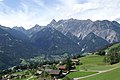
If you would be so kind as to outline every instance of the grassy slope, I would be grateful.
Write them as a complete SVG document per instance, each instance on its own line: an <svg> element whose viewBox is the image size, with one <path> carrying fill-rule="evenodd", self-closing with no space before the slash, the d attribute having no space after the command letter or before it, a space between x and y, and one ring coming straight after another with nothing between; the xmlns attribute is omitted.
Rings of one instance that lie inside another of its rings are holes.
<svg viewBox="0 0 120 80"><path fill-rule="evenodd" d="M91 56L88 56L80 58L80 60L81 60L83 64L96 64L94 65L98 64L96 65L102 65L106 63L103 62L104 56L93 55L89 55Z"/></svg>
<svg viewBox="0 0 120 80"><path fill-rule="evenodd" d="M107 64L103 62L104 56L92 55L88 56L80 58L79 57L80 61L84 64L82 65L78 65L76 66L76 70L83 70L87 69L88 71L72 72L70 73L65 77L73 78L76 78L85 76L90 75L96 73L96 71L90 71L92 70L98 67L98 66L102 66L105 65L103 66L107 65ZM91 69L92 67L93 69ZM98 70L98 69L97 68L97 70Z"/></svg>
<svg viewBox="0 0 120 80"><path fill-rule="evenodd" d="M107 70L112 68L116 66L114 65L109 65L106 63L104 63L103 59L104 61L104 56L93 55L89 56L88 56L80 58L80 61L84 64L80 66L76 66L76 69L79 70L87 70L90 71L88 70L92 71L90 70L96 71Z"/></svg>
<svg viewBox="0 0 120 80"><path fill-rule="evenodd" d="M102 70L106 69L104 70L110 69L115 67L119 67L119 68L115 69L114 70L103 73L93 76L87 78L81 79L79 80L120 80L120 68L120 63L112 65L103 65L103 67L101 66L89 68L89 69L93 69L91 68L96 69L101 69L99 70L104 69ZM116 44L115 44L111 46L105 50L107 52L112 49L120 47L120 43ZM88 61L84 60L85 57L83 57L83 63L84 62L87 64L89 64L89 62L91 63L91 61L86 62ZM91 57L91 56L90 55L90 57ZM81 60L82 60L82 59L81 58ZM96 61L95 60L95 62L96 62ZM93 64L94 64L94 63L93 62ZM106 67L106 68L105 69L105 67Z"/></svg>
<svg viewBox="0 0 120 80"><path fill-rule="evenodd" d="M79 80L120 80L120 67L114 70L103 73L99 74L95 76L90 77L82 79ZM120 66L120 65L119 64L119 66Z"/></svg>
<svg viewBox="0 0 120 80"><path fill-rule="evenodd" d="M69 79L81 77L89 75L96 73L97 72L73 72L69 73L66 77L71 78Z"/></svg>

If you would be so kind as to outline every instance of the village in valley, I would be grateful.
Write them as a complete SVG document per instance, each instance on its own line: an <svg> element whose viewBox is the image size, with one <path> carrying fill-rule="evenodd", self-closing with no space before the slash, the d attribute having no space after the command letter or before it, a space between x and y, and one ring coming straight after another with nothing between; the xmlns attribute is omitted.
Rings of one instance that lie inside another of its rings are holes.
<svg viewBox="0 0 120 80"><path fill-rule="evenodd" d="M24 79L29 80L29 79L26 78L30 78L30 80L53 80L55 79L56 80L60 79L61 80L65 78L65 80L66 80L67 77L64 77L71 72L75 72L78 70L75 70L76 65L80 65L80 61L79 59L74 57L75 58L67 58L67 59L63 61L59 61L58 63L53 63L55 62L48 64L50 63L46 64L45 64L38 66L39 65L35 66L37 65L31 66L29 65L25 66L27 65L22 66L24 65L19 66L15 66L7 70L5 70L4 69L3 74L6 74L2 76L2 80L22 80Z"/></svg>

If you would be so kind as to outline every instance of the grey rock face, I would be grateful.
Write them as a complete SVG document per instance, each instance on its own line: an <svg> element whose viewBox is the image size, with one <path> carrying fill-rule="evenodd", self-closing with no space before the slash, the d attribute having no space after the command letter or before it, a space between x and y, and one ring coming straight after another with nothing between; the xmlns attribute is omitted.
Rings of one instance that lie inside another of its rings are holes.
<svg viewBox="0 0 120 80"><path fill-rule="evenodd" d="M100 20L96 21L92 21L88 19L89 20L81 20L73 19L70 19L66 20L61 20L51 25L52 24L48 24L51 26L49 27L53 27L55 28L61 32L66 35L68 32L69 32L75 36L79 38L80 38L84 39L85 37L86 36L90 33L92 32L96 35L106 40L110 43L116 42L120 42L120 24L115 21L111 22L107 20L99 21Z"/></svg>
<svg viewBox="0 0 120 80"><path fill-rule="evenodd" d="M30 37L28 38L32 38L33 34L35 36L36 33L41 32L41 30L47 27L55 28L55 29L59 31L75 43L79 45L81 48L85 48L85 44L86 46L87 44L86 49L87 52L87 47L92 46L87 43L88 41L86 37L87 37L91 34L89 33L93 33L95 36L89 38L89 40L90 40L94 39L95 43L93 44L97 44L101 42L102 41L106 43L107 44L102 44L102 43L99 45L95 45L93 46L97 48L94 48L88 49L88 51L93 50L100 47L104 46L104 45L116 42L120 42L120 24L118 22L114 21L102 20L101 22L100 20L94 21L89 20L91 19L85 20L79 20L71 18L71 19L66 20L62 20L56 21L53 19L50 24L49 24L46 26L42 26L36 25L32 28L26 31L28 36ZM46 32L46 35L48 35L50 34ZM90 42L92 43L91 40ZM40 34L39 36L41 36ZM97 39L96 37L97 35ZM100 38L100 42L99 40ZM84 45L83 43L84 41Z"/></svg>

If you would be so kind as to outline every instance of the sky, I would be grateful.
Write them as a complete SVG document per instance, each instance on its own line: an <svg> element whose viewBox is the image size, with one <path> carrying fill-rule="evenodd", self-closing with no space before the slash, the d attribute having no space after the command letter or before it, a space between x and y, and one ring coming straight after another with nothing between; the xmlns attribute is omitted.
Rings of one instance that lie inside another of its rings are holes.
<svg viewBox="0 0 120 80"><path fill-rule="evenodd" d="M120 24L120 0L0 0L0 24L4 26L11 27L17 26L19 27L21 26L27 29L31 28L32 27L36 24L38 24L42 26L49 24L52 20L53 19L55 19L57 21L61 19L67 19L72 18L82 20L90 19L94 21L97 20L104 20L106 19L111 21L115 20L119 22Z"/></svg>

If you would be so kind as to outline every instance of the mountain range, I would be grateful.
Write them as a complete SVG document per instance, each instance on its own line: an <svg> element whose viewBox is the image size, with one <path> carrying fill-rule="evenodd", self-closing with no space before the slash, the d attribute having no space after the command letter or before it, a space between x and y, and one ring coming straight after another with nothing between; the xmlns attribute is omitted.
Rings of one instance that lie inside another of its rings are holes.
<svg viewBox="0 0 120 80"><path fill-rule="evenodd" d="M0 26L0 68L11 66L18 64L22 58L25 59L43 54L48 55L61 55L65 53L70 54L68 55L77 54L81 54L85 52L91 52L104 46L112 43L119 42L120 42L120 25L118 22L114 21L102 20L101 22L100 20L94 21L89 20L91 19L85 20L79 20L71 18L71 19L55 21L54 18L51 22L51 23L46 26L41 26L37 24L33 27L27 30L22 27L15 27L11 28L3 26Z"/></svg>

